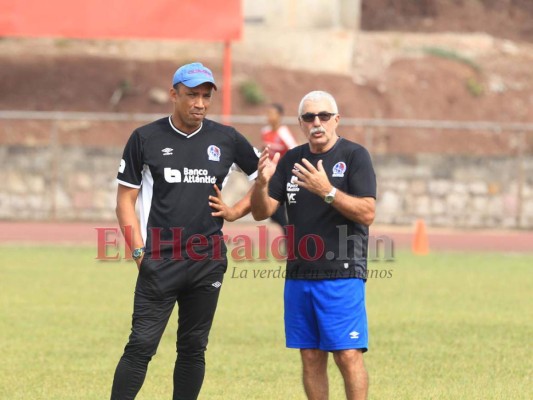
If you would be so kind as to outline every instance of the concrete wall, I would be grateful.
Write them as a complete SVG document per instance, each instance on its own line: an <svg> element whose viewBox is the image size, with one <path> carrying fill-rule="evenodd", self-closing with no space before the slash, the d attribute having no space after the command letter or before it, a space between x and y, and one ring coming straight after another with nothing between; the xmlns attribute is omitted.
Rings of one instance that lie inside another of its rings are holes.
<svg viewBox="0 0 533 400"><path fill-rule="evenodd" d="M303 69L334 73L348 74L352 72L355 37L360 25L361 0L245 0L243 4L244 8L245 25L243 40L233 44L234 56L236 60L245 60L262 64L279 65L286 68Z"/></svg>
<svg viewBox="0 0 533 400"><path fill-rule="evenodd" d="M359 30L360 25L361 7L361 0L243 0L243 11L245 19L249 24L256 24L267 28L290 29L327 29L331 28L338 29Z"/></svg>
<svg viewBox="0 0 533 400"><path fill-rule="evenodd" d="M299 69L341 74L348 74L352 73L353 57L353 51L355 44L355 33L346 30L332 29L305 31L297 29L287 29L283 30L256 26L247 26L245 30L245 40L232 44L234 59L239 60L245 60L250 64L281 66L288 69Z"/></svg>

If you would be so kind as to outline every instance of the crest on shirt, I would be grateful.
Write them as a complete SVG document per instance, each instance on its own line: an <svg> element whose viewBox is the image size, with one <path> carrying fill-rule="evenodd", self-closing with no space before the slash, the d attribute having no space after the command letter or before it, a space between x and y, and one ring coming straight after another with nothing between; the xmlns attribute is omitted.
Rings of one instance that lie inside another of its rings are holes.
<svg viewBox="0 0 533 400"><path fill-rule="evenodd" d="M298 179L296 176L292 175L290 179L289 183L287 183L287 187L288 189L290 184L291 186L292 187L298 187L297 183L296 183Z"/></svg>
<svg viewBox="0 0 533 400"><path fill-rule="evenodd" d="M168 148L165 148L161 150L163 154L163 156L173 155L173 150L174 149L166 147Z"/></svg>
<svg viewBox="0 0 533 400"><path fill-rule="evenodd" d="M218 147L214 145L210 145L207 150L208 158L209 160L214 161L220 161L221 152L219 147Z"/></svg>
<svg viewBox="0 0 533 400"><path fill-rule="evenodd" d="M332 177L344 177L344 176L346 169L346 165L345 163L341 161L342 162L337 162L334 166L332 170Z"/></svg>

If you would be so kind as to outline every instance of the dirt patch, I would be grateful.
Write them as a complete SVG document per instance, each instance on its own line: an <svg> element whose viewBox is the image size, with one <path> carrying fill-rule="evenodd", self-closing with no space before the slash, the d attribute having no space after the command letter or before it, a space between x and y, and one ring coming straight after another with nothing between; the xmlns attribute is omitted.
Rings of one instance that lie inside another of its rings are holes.
<svg viewBox="0 0 533 400"><path fill-rule="evenodd" d="M421 0L417 1L407 0L362 0L362 30L375 31L432 32L484 32L497 37L532 42L533 38L533 2L529 0Z"/></svg>
<svg viewBox="0 0 533 400"><path fill-rule="evenodd" d="M295 115L299 100L308 91L320 88L334 93L344 117L467 120L484 120L524 122L533 121L533 72L526 63L508 62L504 60L490 60L490 70L479 71L457 61L428 56L421 58L395 60L387 69L380 82L355 83L349 76L291 71L273 67L260 68L242 64L234 65L235 77L243 76L255 82L262 88L268 100L284 103L288 115ZM176 62L127 60L89 56L35 57L28 55L15 60L0 57L0 108L6 110L43 110L165 113L169 111L169 104L157 104L150 99L149 93L152 88L169 89L171 77L176 67ZM236 83L233 88L233 114L261 115L263 111L261 106L247 104ZM221 113L221 96L217 94L210 113L217 114ZM125 87L123 97L114 106L110 101L114 92ZM214 64L213 71L221 82L221 66ZM499 76L503 82L494 82Z"/></svg>

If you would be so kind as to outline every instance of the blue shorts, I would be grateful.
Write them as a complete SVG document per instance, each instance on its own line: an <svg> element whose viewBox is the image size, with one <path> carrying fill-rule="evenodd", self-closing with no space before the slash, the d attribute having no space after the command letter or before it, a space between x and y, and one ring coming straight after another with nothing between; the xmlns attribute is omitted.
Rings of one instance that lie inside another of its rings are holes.
<svg viewBox="0 0 533 400"><path fill-rule="evenodd" d="M286 344L287 348L310 349L319 349L325 351L330 351L352 349L359 349L365 352L368 348L368 330L365 303L365 282L361 279L294 280L289 279L285 280L284 300L284 311Z"/></svg>

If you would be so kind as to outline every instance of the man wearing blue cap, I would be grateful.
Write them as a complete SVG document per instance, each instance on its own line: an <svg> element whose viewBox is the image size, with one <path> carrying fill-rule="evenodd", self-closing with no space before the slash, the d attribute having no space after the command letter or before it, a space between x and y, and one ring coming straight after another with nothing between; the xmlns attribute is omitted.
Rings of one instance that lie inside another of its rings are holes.
<svg viewBox="0 0 533 400"><path fill-rule="evenodd" d="M139 270L135 291L131 334L115 372L111 400L134 399L142 386L149 362L155 353L174 306L178 303L177 358L174 371L174 400L196 399L202 386L205 370L205 352L223 278L227 265L226 250L221 230L224 220L234 221L250 211L250 192L231 208L223 202L220 191L230 171L237 165L252 181L257 175L258 153L243 136L234 129L204 118L211 102L212 91L217 89L212 72L199 62L181 66L174 74L170 95L173 106L172 114L135 130L127 142L119 168L116 212L119 224L124 234L131 237L132 256ZM139 219L135 210L135 203L139 202Z"/></svg>

